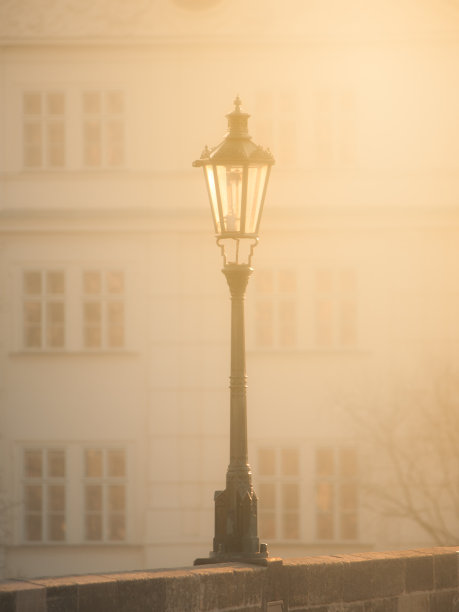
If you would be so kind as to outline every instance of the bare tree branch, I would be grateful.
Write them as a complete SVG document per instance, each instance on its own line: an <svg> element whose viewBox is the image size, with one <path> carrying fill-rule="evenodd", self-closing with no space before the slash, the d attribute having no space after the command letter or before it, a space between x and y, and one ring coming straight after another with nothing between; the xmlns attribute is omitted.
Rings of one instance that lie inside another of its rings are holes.
<svg viewBox="0 0 459 612"><path fill-rule="evenodd" d="M377 410L370 411L352 407L347 410L359 433L370 445L378 471L384 474L383 480L373 474L365 485L368 506L384 515L412 520L438 545L450 544L459 540L459 379L449 370L445 370L442 375L435 378L429 393L425 388L418 398L414 392L398 392L391 401Z"/></svg>

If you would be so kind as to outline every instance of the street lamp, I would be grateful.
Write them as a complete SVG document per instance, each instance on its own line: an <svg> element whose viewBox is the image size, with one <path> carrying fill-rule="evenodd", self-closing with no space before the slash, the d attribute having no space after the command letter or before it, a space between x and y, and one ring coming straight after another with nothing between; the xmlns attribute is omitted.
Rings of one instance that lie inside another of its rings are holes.
<svg viewBox="0 0 459 612"><path fill-rule="evenodd" d="M238 96L234 102L235 108L228 116L228 131L223 141L211 150L206 146L199 160L192 164L203 169L209 196L218 245L222 251L224 266L222 271L227 279L231 295L231 363L230 386L230 461L226 476L226 490L215 492L215 532L212 550L209 557L195 560L195 564L236 561L264 562L268 556L267 544L259 544L257 529L257 498L253 488L251 468L248 462L247 437L247 418L244 315L245 292L249 277L252 272L251 263L254 248L258 241L259 226L271 167L275 162L271 152L253 143L248 133L248 114L241 111L241 102Z"/></svg>

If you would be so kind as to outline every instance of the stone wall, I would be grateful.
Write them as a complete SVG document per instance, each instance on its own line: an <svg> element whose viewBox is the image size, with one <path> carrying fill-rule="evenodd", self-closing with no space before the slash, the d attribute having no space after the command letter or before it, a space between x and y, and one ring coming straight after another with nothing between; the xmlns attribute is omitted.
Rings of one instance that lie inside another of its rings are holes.
<svg viewBox="0 0 459 612"><path fill-rule="evenodd" d="M139 571L119 574L91 575L11 581L0 583L0 612L166 612L206 611L245 612L313 612L459 612L458 554L455 548L432 548L400 552L355 554L270 561L266 567L236 563L171 570Z"/></svg>

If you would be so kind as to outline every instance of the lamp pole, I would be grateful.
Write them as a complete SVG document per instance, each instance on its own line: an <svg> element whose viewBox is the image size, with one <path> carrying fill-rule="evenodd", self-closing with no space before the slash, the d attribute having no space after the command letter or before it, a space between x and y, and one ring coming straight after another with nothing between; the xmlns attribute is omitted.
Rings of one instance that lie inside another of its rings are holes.
<svg viewBox="0 0 459 612"><path fill-rule="evenodd" d="M213 149L205 148L201 157L193 165L204 169L218 243L222 251L224 263L222 271L226 278L231 296L231 361L230 384L230 460L226 476L226 489L215 492L215 531L212 550L209 557L195 560L195 565L229 561L267 562L268 553L267 545L259 542L257 524L257 499L252 482L252 474L248 459L247 432L247 415L244 307L246 286L252 272L251 261L254 248L258 241L258 231L270 170L275 161L270 152L253 143L248 133L247 123L249 115L241 111L241 100L237 97L235 101L235 110L228 114L228 132L222 143Z"/></svg>

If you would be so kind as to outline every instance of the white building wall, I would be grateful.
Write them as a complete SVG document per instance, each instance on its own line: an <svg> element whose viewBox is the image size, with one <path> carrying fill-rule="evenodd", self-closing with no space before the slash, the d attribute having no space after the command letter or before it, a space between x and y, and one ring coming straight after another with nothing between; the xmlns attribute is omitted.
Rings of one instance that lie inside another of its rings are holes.
<svg viewBox="0 0 459 612"><path fill-rule="evenodd" d="M223 488L228 454L229 299L213 234L202 176L190 166L205 144L215 145L225 132L225 117L236 93L241 94L255 141L271 147L276 158L247 298L250 457L257 486L264 484L259 449L295 449L299 457L299 536L290 539L277 535L269 540L271 553L296 556L306 553L421 545L431 542L410 523L389 519L377 522L359 506L357 539L317 538L315 454L317 447L349 447L357 442L348 407L359 406L375 412L380 403L390 404L398 387L421 388L434 363L456 363L458 346L458 227L459 159L457 109L458 12L450 3L376 3L362 12L358 4L289 2L280 10L276 2L264 2L261 14L241 3L210 2L207 10L189 11L172 1L129 3L129 7L100 1L80 11L63 2L59 8L40 3L41 23L34 18L36 5L5 3L0 9L0 136L0 242L0 445L2 489L11 503L11 534L6 542L6 574L16 576L185 565L210 550L213 528L213 491ZM67 542L25 542L22 449L55 446L67 449ZM86 542L84 536L84 448L119 446L127 450L127 530L124 542ZM68 291L66 347L58 352L24 351L22 335L22 270L54 268L65 270ZM82 347L81 273L86 269L121 269L125 272L126 341L122 350L89 352ZM65 169L24 169L23 92L62 91L65 96ZM82 93L89 91L121 91L124 95L125 162L121 168L86 168L84 158ZM337 280L344 269L355 276L356 336L347 347L339 339L340 295L332 295L333 338L327 347L317 344L317 274L326 269ZM267 270L277 278L285 269L295 276L295 289L271 293L275 313L283 300L294 304L289 316L294 343L259 346L258 281ZM362 449L361 469L366 469L365 440L357 440ZM241 10L245 16L246 30L240 27Z"/></svg>

